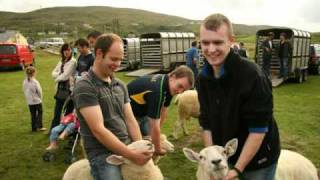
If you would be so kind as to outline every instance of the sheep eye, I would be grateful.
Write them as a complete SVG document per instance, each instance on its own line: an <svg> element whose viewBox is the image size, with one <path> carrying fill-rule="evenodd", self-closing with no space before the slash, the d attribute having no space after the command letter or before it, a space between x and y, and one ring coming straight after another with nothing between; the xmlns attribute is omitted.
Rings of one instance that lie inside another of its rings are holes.
<svg viewBox="0 0 320 180"><path fill-rule="evenodd" d="M205 160L205 157L201 155L199 157L200 160Z"/></svg>

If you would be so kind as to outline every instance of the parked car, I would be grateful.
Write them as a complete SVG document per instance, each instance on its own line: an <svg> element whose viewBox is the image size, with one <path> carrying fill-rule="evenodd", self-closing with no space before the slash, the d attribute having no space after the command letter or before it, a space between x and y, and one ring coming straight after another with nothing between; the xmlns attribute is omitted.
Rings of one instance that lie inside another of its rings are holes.
<svg viewBox="0 0 320 180"><path fill-rule="evenodd" d="M48 48L52 46L58 47L63 45L64 43L64 42L63 38L56 37L54 38L48 38L43 40L36 44L42 49Z"/></svg>
<svg viewBox="0 0 320 180"><path fill-rule="evenodd" d="M320 44L311 44L310 47L310 56L308 66L308 70L310 74L320 74Z"/></svg>
<svg viewBox="0 0 320 180"><path fill-rule="evenodd" d="M13 43L0 43L0 67L18 67L22 69L23 69L27 66L32 65L34 65L35 61L35 58L33 54L33 50L31 50L30 46L26 45L22 45Z"/></svg>

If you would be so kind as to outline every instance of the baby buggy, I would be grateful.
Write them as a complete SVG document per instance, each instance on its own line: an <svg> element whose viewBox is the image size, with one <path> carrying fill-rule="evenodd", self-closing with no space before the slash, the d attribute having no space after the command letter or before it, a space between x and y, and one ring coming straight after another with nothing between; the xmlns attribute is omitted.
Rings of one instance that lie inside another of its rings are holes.
<svg viewBox="0 0 320 180"><path fill-rule="evenodd" d="M66 146L63 148L67 150L67 152L65 156L65 163L69 164L77 160L75 153L76 146L80 139L80 132L79 134L80 127L79 129L80 125L78 118L77 119L73 106L74 108L73 103L71 98L69 97L64 104L63 109L63 114L61 118L60 124L52 129L50 133L50 144L46 151L43 155L42 157L44 161L49 161L47 162L53 161L56 159L57 151L57 140L58 138L62 139L66 136L67 136L68 142Z"/></svg>

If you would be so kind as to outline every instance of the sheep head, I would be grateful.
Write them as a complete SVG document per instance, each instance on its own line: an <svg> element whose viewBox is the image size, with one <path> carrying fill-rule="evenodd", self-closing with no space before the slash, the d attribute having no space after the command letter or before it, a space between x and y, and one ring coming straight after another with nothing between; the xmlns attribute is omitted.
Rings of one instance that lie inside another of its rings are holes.
<svg viewBox="0 0 320 180"><path fill-rule="evenodd" d="M168 140L166 136L167 135L161 134L160 137L161 148L162 148L167 152L173 152L174 150L174 145L169 141Z"/></svg>
<svg viewBox="0 0 320 180"><path fill-rule="evenodd" d="M200 153L195 152L192 150L188 148L183 148L183 151L185 155L190 161L199 163L198 164L198 171L197 173L203 173L207 177L213 176L215 180L220 179L222 179L227 174L229 169L227 159L231 156L235 154L238 144L238 140L236 139L232 139L226 143L225 147L219 146L216 145L207 147L201 150ZM199 172L200 169L201 172Z"/></svg>
<svg viewBox="0 0 320 180"><path fill-rule="evenodd" d="M154 151L154 146L151 141L147 140L139 140L134 142L128 145L129 150L130 149L148 150L150 150ZM117 155L113 154L106 158L106 161L111 164L115 165L128 164L132 164L132 162L131 161L127 159L122 156Z"/></svg>

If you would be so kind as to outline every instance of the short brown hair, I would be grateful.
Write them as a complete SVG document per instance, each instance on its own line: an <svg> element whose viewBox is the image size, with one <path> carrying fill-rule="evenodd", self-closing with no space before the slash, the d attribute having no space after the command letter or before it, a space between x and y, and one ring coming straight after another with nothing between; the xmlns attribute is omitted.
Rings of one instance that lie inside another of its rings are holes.
<svg viewBox="0 0 320 180"><path fill-rule="evenodd" d="M104 58L106 54L109 50L112 44L117 41L122 43L122 40L118 35L111 33L107 34L104 34L98 37L97 41L96 41L94 49L96 55L97 48L101 50L103 54L103 58Z"/></svg>
<svg viewBox="0 0 320 180"><path fill-rule="evenodd" d="M194 85L194 81L195 81L193 72L192 71L190 68L184 65L182 65L178 67L173 70L173 71L168 74L169 76L170 77L175 76L175 78L178 78L176 79L187 77L189 83L192 87Z"/></svg>
<svg viewBox="0 0 320 180"><path fill-rule="evenodd" d="M226 24L228 28L230 37L231 36L233 36L233 29L231 21L225 16L223 14L217 13L216 14L212 14L205 18L203 22L202 23L203 26L208 30L216 31L219 28L224 24Z"/></svg>

